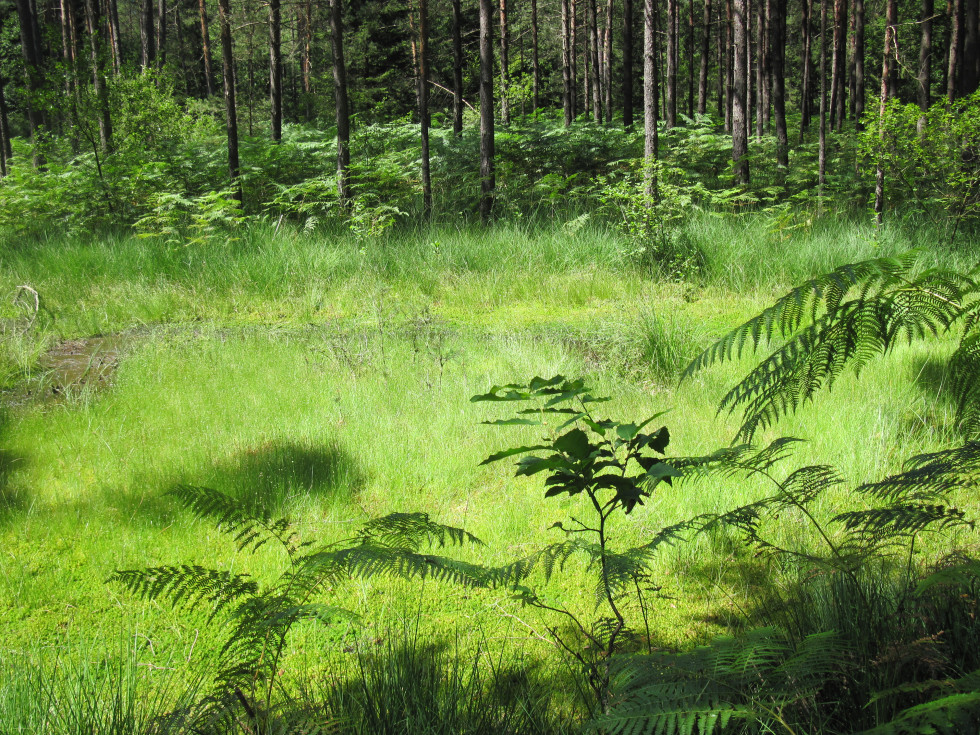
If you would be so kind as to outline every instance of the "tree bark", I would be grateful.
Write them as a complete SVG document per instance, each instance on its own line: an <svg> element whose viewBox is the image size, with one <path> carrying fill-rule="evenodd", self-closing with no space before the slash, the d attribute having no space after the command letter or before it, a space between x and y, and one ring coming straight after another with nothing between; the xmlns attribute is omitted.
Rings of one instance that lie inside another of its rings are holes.
<svg viewBox="0 0 980 735"><path fill-rule="evenodd" d="M238 130L233 50L230 20L230 7L229 0L218 0L221 50L222 58L224 95L226 114L226 129L228 158L229 180L234 192L233 196L239 203L243 203L243 194L239 177L239 161Z"/></svg>
<svg viewBox="0 0 980 735"><path fill-rule="evenodd" d="M711 7L711 0L704 0L703 25L703 30L701 42L701 51L699 75L697 112L700 116L706 114L707 97L707 85L710 49Z"/></svg>
<svg viewBox="0 0 980 735"><path fill-rule="evenodd" d="M158 0L157 25L157 39L156 44L157 52L157 56L156 60L158 69L162 70L165 64L166 60L167 28L167 0Z"/></svg>
<svg viewBox="0 0 980 735"><path fill-rule="evenodd" d="M884 171L883 150L885 138L885 116L887 104L890 97L891 86L889 82L894 64L892 58L892 48L897 22L897 0L887 0L886 9L886 23L884 41L880 97L879 112L879 148L876 172L876 178L874 208L876 219L876 223L880 226L883 220L884 202Z"/></svg>
<svg viewBox="0 0 980 735"><path fill-rule="evenodd" d="M349 183L350 149L350 119L347 82L347 74L343 43L343 31L342 0L330 0L330 24L333 65L335 113L337 129L337 181L338 195L342 203L346 203L351 194Z"/></svg>
<svg viewBox="0 0 980 735"><path fill-rule="evenodd" d="M453 56L453 130L455 135L461 135L463 128L463 60L461 26L461 0L452 0L452 12L451 29Z"/></svg>
<svg viewBox="0 0 980 735"><path fill-rule="evenodd" d="M632 0L624 0L623 37L623 118L624 126L627 130L632 129L633 123L633 19L634 12Z"/></svg>
<svg viewBox="0 0 980 735"><path fill-rule="evenodd" d="M726 97L724 131L730 133L732 129L732 116L734 85L734 67L733 60L734 56L733 19L733 0L726 0L726 47L725 62L726 84Z"/></svg>
<svg viewBox="0 0 980 735"><path fill-rule="evenodd" d="M421 145L421 167L423 198L423 217L427 222L431 216L432 206L432 194L430 164L429 131L430 123L428 81L429 74L428 67L428 11L427 6L428 0L419 0L418 93Z"/></svg>
<svg viewBox="0 0 980 735"><path fill-rule="evenodd" d="M271 139L275 142L281 141L282 131L282 70L281 47L281 9L280 0L269 0L269 38L270 82L269 86L271 114L270 124L271 130Z"/></svg>
<svg viewBox="0 0 980 735"><path fill-rule="evenodd" d="M492 214L495 186L494 114L493 75L492 0L479 0L480 38L480 82L479 86L480 98L480 160L481 194L479 208L481 220L484 224L489 224Z"/></svg>
<svg viewBox="0 0 980 735"><path fill-rule="evenodd" d="M141 59L141 64L143 71L149 70L152 66L156 58L155 45L154 18L153 9L153 0L142 0L140 19Z"/></svg>
<svg viewBox="0 0 980 735"><path fill-rule="evenodd" d="M920 14L921 36L919 61L917 99L920 109L924 113L928 110L931 100L931 84L932 20L934 4L932 0L921 0ZM925 118L920 116L919 125L919 132L922 133Z"/></svg>
<svg viewBox="0 0 980 735"><path fill-rule="evenodd" d="M644 0L644 64L643 68L644 130L644 157L645 165L644 178L646 195L651 201L655 201L658 189L656 171L656 164L658 157L658 113L657 66L655 0Z"/></svg>
<svg viewBox="0 0 980 735"><path fill-rule="evenodd" d="M311 53L313 29L312 18L312 0L306 0L297 6L297 23L299 35L300 53L300 71L304 108L304 118L308 121L313 119L312 58Z"/></svg>
<svg viewBox="0 0 980 735"><path fill-rule="evenodd" d="M802 0L801 20L802 50L802 82L800 98L801 122L799 140L802 144L804 133L810 129L810 125L812 110L812 54L811 50L812 38L810 17L812 0Z"/></svg>
<svg viewBox="0 0 980 735"><path fill-rule="evenodd" d="M958 97L958 88L957 81L959 74L959 63L962 47L962 36L963 0L954 0L951 10L951 27L948 57L947 90L947 97L949 103Z"/></svg>
<svg viewBox="0 0 980 735"><path fill-rule="evenodd" d="M854 103L855 127L858 132L862 131L864 126L862 121L865 108L865 13L864 0L855 0L854 10L855 16L854 30L855 36L854 52L855 56L854 62L855 76L855 98Z"/></svg>
<svg viewBox="0 0 980 735"><path fill-rule="evenodd" d="M831 126L837 131L842 130L845 113L846 97L845 93L846 55L846 11L847 7L846 0L834 0L834 23L832 65L831 100Z"/></svg>
<svg viewBox="0 0 980 735"><path fill-rule="evenodd" d="M733 4L733 46L734 54L732 116L732 157L736 185L748 186L750 181L748 155L748 116L746 95L747 89L746 47L748 41L746 29L748 9L748 0L736 0Z"/></svg>
<svg viewBox="0 0 980 735"><path fill-rule="evenodd" d="M99 110L99 120L100 146L103 153L111 151L113 147L113 139L111 118L105 82L103 76L99 51L100 41L100 24L98 14L98 7L95 0L86 0L85 4L86 22L89 40L93 87Z"/></svg>
<svg viewBox="0 0 980 735"><path fill-rule="evenodd" d="M666 92L665 125L668 129L676 127L677 103L678 49L678 0L667 0L667 43L666 66Z"/></svg>
<svg viewBox="0 0 980 735"><path fill-rule="evenodd" d="M596 0L586 0L588 32L589 36L589 44L590 86L592 97L593 120L597 123L601 123L603 118L602 109L601 71L599 52L600 39L598 29L598 10Z"/></svg>
<svg viewBox="0 0 980 735"><path fill-rule="evenodd" d="M26 100L26 112L34 148L34 165L39 168L44 166L44 157L38 152L39 131L43 125L44 117L40 109L36 95L43 85L43 71L39 29L35 12L29 0L17 0L17 9L20 33L22 54L24 59L28 90L28 96Z"/></svg>
<svg viewBox="0 0 980 735"><path fill-rule="evenodd" d="M785 105L785 56L786 34L786 0L771 0L770 35L770 51L772 74L772 94L773 112L777 142L776 152L778 165L784 168L788 167L788 135Z"/></svg>
<svg viewBox="0 0 980 735"><path fill-rule="evenodd" d="M573 45L571 35L571 13L570 0L561 0L561 59L563 87L562 92L562 100L565 128L570 127L573 118L574 82L572 76L572 65Z"/></svg>
<svg viewBox="0 0 980 735"><path fill-rule="evenodd" d="M756 136L760 141L765 131L764 111L766 106L763 90L765 85L765 71L768 64L768 57L766 39L765 7L767 0L756 0L757 11L756 16L757 59L756 70Z"/></svg>
<svg viewBox="0 0 980 735"><path fill-rule="evenodd" d="M531 20L532 42L532 102L534 110L537 111L540 107L540 84L541 78L539 54L539 30L537 10L537 0L531 0Z"/></svg>
<svg viewBox="0 0 980 735"><path fill-rule="evenodd" d="M211 50L208 19L205 0L199 0L199 11L201 38L203 54L202 55L206 94L209 98L214 95L213 71L212 67Z"/></svg>
<svg viewBox="0 0 980 735"><path fill-rule="evenodd" d="M508 90L509 86L509 33L507 9L507 0L499 0L500 49L500 82L501 86L500 103L501 123L506 126L510 124L510 110Z"/></svg>
<svg viewBox="0 0 980 735"><path fill-rule="evenodd" d="M980 0L962 0L963 14L963 41L959 82L959 95L963 97L970 95L980 86Z"/></svg>
<svg viewBox="0 0 980 735"><path fill-rule="evenodd" d="M605 12L605 23L603 35L603 58L602 71L603 106L605 114L605 122L609 125L612 121L612 71L613 51L612 36L613 14L613 0L607 0Z"/></svg>
<svg viewBox="0 0 980 735"><path fill-rule="evenodd" d="M117 0L107 0L108 18L109 23L112 48L113 72L117 77L121 72L122 63L121 34Z"/></svg>
<svg viewBox="0 0 980 735"><path fill-rule="evenodd" d="M818 162L818 175L819 195L822 199L826 176L826 143L827 121L827 77L826 73L827 51L826 35L827 29L827 0L820 0L820 38L819 67L818 71L820 79L819 125Z"/></svg>

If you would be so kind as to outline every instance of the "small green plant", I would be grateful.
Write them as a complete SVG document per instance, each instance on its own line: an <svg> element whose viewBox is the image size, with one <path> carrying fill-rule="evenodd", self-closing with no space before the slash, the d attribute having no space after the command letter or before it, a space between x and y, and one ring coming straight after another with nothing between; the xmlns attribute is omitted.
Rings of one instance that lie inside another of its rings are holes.
<svg viewBox="0 0 980 735"><path fill-rule="evenodd" d="M240 551L255 553L266 546L277 547L285 563L279 576L264 584L246 573L238 574L198 565L182 565L117 571L109 580L148 600L167 599L175 606L205 615L209 626L220 617L228 620L226 640L220 651L213 687L202 703L215 719L237 722L249 733L304 731L305 713L289 710L289 697L280 680L280 661L286 652L290 630L300 621L327 623L356 621L357 615L349 610L320 602L328 587L351 577L396 576L406 578L432 578L470 585L485 584L479 567L422 552L424 546L471 543L482 543L476 537L459 528L437 524L421 513L396 513L366 522L354 536L332 545L300 540L288 518L273 518L267 511L246 508L244 502L208 488L179 486L171 494L199 517L211 519L234 541Z"/></svg>
<svg viewBox="0 0 980 735"><path fill-rule="evenodd" d="M555 624L547 628L553 641L583 667L594 701L588 705L605 709L609 702L610 658L640 634L626 619L629 598L640 607L645 626L648 619L643 589L649 583L649 563L659 547L678 538L689 523L664 529L645 545L617 550L613 541L612 518L619 514L628 515L662 484L669 485L680 472L661 458L670 440L668 429L645 430L661 413L636 423L597 418L594 407L610 399L593 396L582 380L558 375L550 379L534 378L529 383L495 386L487 393L472 397L473 402L503 402L530 405L517 411L515 417L485 422L493 426L541 426L547 433L538 444L508 448L484 459L483 465L519 455L516 476L531 476L546 472L545 497L584 496L587 519L572 518L568 528L560 521L552 525L566 538L496 571L497 578L510 584L520 602L561 616L573 626L571 636ZM570 609L549 600L527 582L533 570L540 567L547 582L557 571L563 571L572 558L581 558L595 575L595 602L605 613L589 622Z"/></svg>

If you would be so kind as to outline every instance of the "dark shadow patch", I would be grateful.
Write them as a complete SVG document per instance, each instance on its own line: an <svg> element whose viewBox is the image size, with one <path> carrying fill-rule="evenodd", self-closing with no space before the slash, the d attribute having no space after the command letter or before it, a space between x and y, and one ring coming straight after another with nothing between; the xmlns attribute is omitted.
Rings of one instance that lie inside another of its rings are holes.
<svg viewBox="0 0 980 735"><path fill-rule="evenodd" d="M235 454L219 464L210 472L194 477L185 478L187 483L211 487L239 498L254 509L277 515L286 511L298 500L312 496L323 499L346 499L357 493L365 485L365 477L352 456L336 442L320 445L271 441Z"/></svg>
<svg viewBox="0 0 980 735"><path fill-rule="evenodd" d="M4 525L15 515L28 510L31 505L32 499L29 492L22 488L12 488L10 482L10 476L15 472L25 466L28 460L25 456L19 455L0 448L0 528Z"/></svg>

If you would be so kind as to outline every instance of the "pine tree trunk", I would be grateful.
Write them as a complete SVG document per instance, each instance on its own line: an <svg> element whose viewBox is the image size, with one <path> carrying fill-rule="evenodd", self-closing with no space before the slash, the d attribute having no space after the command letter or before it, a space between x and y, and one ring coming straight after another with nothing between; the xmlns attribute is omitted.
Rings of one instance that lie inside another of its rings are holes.
<svg viewBox="0 0 980 735"><path fill-rule="evenodd" d="M879 111L879 149L876 176L874 208L876 218L876 223L880 226L883 220L884 202L884 171L883 150L885 138L885 127L884 120L887 106L890 96L890 80L894 64L892 57L892 48L897 22L897 0L887 0L886 9L886 23L884 40L881 85Z"/></svg>
<svg viewBox="0 0 980 735"><path fill-rule="evenodd" d="M500 101L501 123L505 126L510 124L510 109L508 92L509 84L509 35L507 9L507 0L499 0L500 49L500 82L501 86Z"/></svg>
<svg viewBox="0 0 980 735"><path fill-rule="evenodd" d="M834 23L832 65L831 100L831 125L834 130L838 131L842 130L845 113L845 104L846 42L846 0L834 0Z"/></svg>
<svg viewBox="0 0 980 735"><path fill-rule="evenodd" d="M818 175L819 195L822 199L824 186L826 181L826 151L827 113L827 45L826 41L827 25L827 0L820 0L820 38L819 67L818 72L820 79L819 125L818 162Z"/></svg>
<svg viewBox="0 0 980 735"><path fill-rule="evenodd" d="M112 48L113 72L117 76L121 73L122 61L123 60L121 46L121 33L117 0L106 0L107 2Z"/></svg>
<svg viewBox="0 0 980 735"><path fill-rule="evenodd" d="M419 45L418 49L419 63L418 87L421 145L421 166L423 197L423 218L427 221L431 217L432 205L432 194L430 164L429 135L430 120L429 107L428 78L428 19L427 0L419 0Z"/></svg>
<svg viewBox="0 0 980 735"><path fill-rule="evenodd" d="M959 66L962 47L962 38L963 0L954 0L951 11L951 27L948 57L947 90L947 97L949 103L958 97L958 88L957 81L959 73Z"/></svg>
<svg viewBox="0 0 980 735"><path fill-rule="evenodd" d="M687 55L687 71L688 87L687 102L687 117L693 119L695 112L695 31L694 0L688 0L688 14Z"/></svg>
<svg viewBox="0 0 980 735"><path fill-rule="evenodd" d="M572 64L573 46L571 36L571 13L570 0L561 0L561 29L562 79L563 83L562 92L562 100L565 128L570 127L573 119L574 82L572 76Z"/></svg>
<svg viewBox="0 0 980 735"><path fill-rule="evenodd" d="M106 86L103 76L99 51L100 41L100 20L98 16L98 7L95 0L85 0L86 23L88 32L93 86L98 106L99 121L100 147L103 153L109 153L113 147L113 138L111 118Z"/></svg>
<svg viewBox="0 0 980 735"><path fill-rule="evenodd" d="M770 53L772 64L772 99L777 145L776 152L778 165L784 168L788 167L788 135L785 104L785 56L786 34L786 0L771 0L770 37Z"/></svg>
<svg viewBox="0 0 980 735"><path fill-rule="evenodd" d="M633 19L634 12L633 0L624 0L623 37L623 120L625 129L632 129L633 123Z"/></svg>
<svg viewBox="0 0 980 735"><path fill-rule="evenodd" d="M959 82L959 96L963 97L968 96L977 90L980 85L980 0L962 0L963 14L963 41Z"/></svg>
<svg viewBox="0 0 980 735"><path fill-rule="evenodd" d="M453 130L455 135L460 136L463 129L463 63L461 21L461 0L452 0L452 20L451 27L453 58Z"/></svg>
<svg viewBox="0 0 980 735"><path fill-rule="evenodd" d="M603 73L602 78L603 100L603 106L605 113L605 122L609 125L612 121L612 73L613 51L612 37L613 15L613 0L607 0L605 14L605 23L603 35Z"/></svg>
<svg viewBox="0 0 980 735"><path fill-rule="evenodd" d="M39 168L44 166L44 157L37 152L38 132L43 125L44 119L35 96L43 84L43 70L40 40L40 33L35 12L29 0L17 0L17 10L22 50L28 87L28 96L26 100L26 110L31 136L34 143L34 166Z"/></svg>
<svg viewBox="0 0 980 735"><path fill-rule="evenodd" d="M917 99L921 111L925 114L931 102L931 84L932 20L934 4L932 0L921 0L920 14L921 36L919 61ZM919 132L922 133L925 121L924 116L919 118Z"/></svg>
<svg viewBox="0 0 980 735"><path fill-rule="evenodd" d="M726 110L725 97L727 76L726 71L726 61L728 57L728 52L726 47L727 29L727 23L722 23L720 17L716 24L718 32L717 53L717 115L719 119L724 119L725 131L729 130ZM721 16L721 9L719 5L718 15Z"/></svg>
<svg viewBox="0 0 980 735"><path fill-rule="evenodd" d="M864 0L855 0L854 10L855 16L854 30L855 36L854 52L855 86L854 114L856 123L854 128L859 132L863 130L863 119L865 108L865 13Z"/></svg>
<svg viewBox="0 0 980 735"><path fill-rule="evenodd" d="M205 79L205 87L207 96L210 97L214 95L214 78L212 66L211 49L208 19L205 0L199 0L199 10L201 37L203 53L202 57L203 61L203 71Z"/></svg>
<svg viewBox="0 0 980 735"><path fill-rule="evenodd" d="M767 64L765 34L765 5L768 0L756 0L756 29L757 49L756 82L757 99L756 108L756 136L760 141L765 131L764 111L765 105L763 93L765 69Z"/></svg>
<svg viewBox="0 0 980 735"><path fill-rule="evenodd" d="M350 146L350 118L347 83L347 74L343 43L343 31L342 0L330 0L330 25L333 66L335 109L337 132L337 181L338 195L342 203L346 203L351 195L349 184Z"/></svg>
<svg viewBox="0 0 980 735"><path fill-rule="evenodd" d="M762 50L760 57L762 69L762 74L758 92L762 112L763 128L766 133L770 133L772 128L771 121L772 101L771 96L773 72L773 61L771 41L772 33L771 28L772 0L758 0L760 4L762 13L760 35Z"/></svg>
<svg viewBox="0 0 980 735"><path fill-rule="evenodd" d="M482 223L489 224L492 214L495 186L493 64L492 16L493 12L492 0L479 0L480 36L480 83L479 87L480 97L480 163L481 193L479 209Z"/></svg>
<svg viewBox="0 0 980 735"><path fill-rule="evenodd" d="M313 118L312 60L311 56L312 36L312 0L306 0L297 6L297 24L300 37L299 41L300 47L300 72L304 106L304 117L307 122Z"/></svg>
<svg viewBox="0 0 980 735"><path fill-rule="evenodd" d="M270 71L269 81L271 116L271 139L275 142L281 141L282 131L282 71L281 48L281 11L280 0L269 0L269 49Z"/></svg>
<svg viewBox="0 0 980 735"><path fill-rule="evenodd" d="M140 19L141 61L141 66L144 71L148 70L152 67L156 57L155 48L155 41L153 7L153 0L142 0Z"/></svg>
<svg viewBox="0 0 980 735"><path fill-rule="evenodd" d="M643 70L644 128L645 194L651 201L656 199L658 186L655 167L658 157L658 105L656 32L655 0L644 0L644 65Z"/></svg>
<svg viewBox="0 0 980 735"><path fill-rule="evenodd" d="M733 7L733 54L734 58L733 69L734 80L733 86L732 133L732 158L736 185L748 186L750 182L748 156L748 115L746 95L747 89L746 46L748 42L747 31L748 0L735 0Z"/></svg>
<svg viewBox="0 0 980 735"><path fill-rule="evenodd" d="M678 47L678 0L667 0L667 43L666 66L666 92L665 125L668 129L676 127L677 105Z"/></svg>
<svg viewBox="0 0 980 735"><path fill-rule="evenodd" d="M801 26L803 63L802 74L802 82L800 98L801 120L799 142L803 142L804 133L810 129L812 109L812 38L810 18L812 6L810 0L802 0L802 19Z"/></svg>
<svg viewBox="0 0 980 735"><path fill-rule="evenodd" d="M703 26L703 30L701 42L701 51L699 75L697 112L700 116L706 114L707 97L707 87L710 47L711 9L711 0L704 0Z"/></svg>
<svg viewBox="0 0 980 735"><path fill-rule="evenodd" d="M156 60L158 69L162 70L165 64L166 60L167 28L167 0L158 0L157 27L157 39L156 44L157 52L157 56Z"/></svg>
<svg viewBox="0 0 980 735"><path fill-rule="evenodd" d="M724 131L730 133L732 129L732 117L734 86L734 66L733 62L734 56L733 19L733 0L726 0L726 43L725 66L726 82Z"/></svg>
<svg viewBox="0 0 980 735"><path fill-rule="evenodd" d="M531 20L532 42L532 102L534 110L537 111L540 107L540 82L541 78L539 54L539 30L537 10L537 0L531 0Z"/></svg>
<svg viewBox="0 0 980 735"><path fill-rule="evenodd" d="M578 17L577 0L569 0L569 28L571 83L572 116L574 120L579 111L577 95L578 73Z"/></svg>
<svg viewBox="0 0 980 735"><path fill-rule="evenodd" d="M595 0L586 0L589 46L590 86L592 98L593 119L597 123L601 123L603 118L602 108L601 72L599 54L599 46L600 40L598 30L597 4Z"/></svg>
<svg viewBox="0 0 980 735"><path fill-rule="evenodd" d="M234 191L233 197L240 203L244 201L239 177L239 158L238 131L234 66L229 0L218 0L220 33L222 56L224 95L226 114L226 125L229 179Z"/></svg>

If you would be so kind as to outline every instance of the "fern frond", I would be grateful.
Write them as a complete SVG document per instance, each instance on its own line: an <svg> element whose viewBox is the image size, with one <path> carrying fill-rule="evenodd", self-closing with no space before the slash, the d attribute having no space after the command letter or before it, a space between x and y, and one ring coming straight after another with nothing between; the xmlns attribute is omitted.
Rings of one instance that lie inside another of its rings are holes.
<svg viewBox="0 0 980 735"><path fill-rule="evenodd" d="M179 565L150 568L139 570L118 570L106 581L118 583L132 593L148 600L167 599L176 607L195 607L202 602L208 603L211 607L209 620L213 618L226 607L232 603L256 594L259 586L246 574L234 574L194 565Z"/></svg>
<svg viewBox="0 0 980 735"><path fill-rule="evenodd" d="M295 533L291 531L292 523L286 518L272 520L268 511L260 508L251 511L239 500L219 491L208 488L185 485L178 485L166 493L175 497L198 517L211 519L228 534L232 535L234 540L240 551L248 550L254 552L270 541L277 540L291 556L299 547Z"/></svg>
<svg viewBox="0 0 980 735"><path fill-rule="evenodd" d="M959 488L975 487L980 479L980 442L967 442L962 446L947 450L919 455L911 458L905 463L906 470L877 482L864 484L857 488L857 492L877 500L891 503L900 502L929 502L945 499L949 493Z"/></svg>
<svg viewBox="0 0 980 735"><path fill-rule="evenodd" d="M903 710L895 719L869 730L864 731L857 735L959 735L977 732L980 727L980 691L969 691L950 695Z"/></svg>
<svg viewBox="0 0 980 735"><path fill-rule="evenodd" d="M928 530L941 530L960 525L973 526L973 521L967 520L964 512L954 507L939 505L897 503L887 507L841 513L834 517L833 521L842 523L847 531L854 532L867 540L890 539L897 541L899 537L913 536Z"/></svg>
<svg viewBox="0 0 980 735"><path fill-rule="evenodd" d="M769 340L777 335L785 337L795 333L805 321L816 322L820 313L832 313L838 309L847 295L856 291L858 300L873 298L900 281L914 267L915 255L908 253L898 258L880 258L843 266L829 273L821 275L793 289L770 307L730 332L704 351L689 364L682 376L682 380L713 363L740 357L747 343L755 350L763 340Z"/></svg>
<svg viewBox="0 0 980 735"><path fill-rule="evenodd" d="M422 554L406 549L388 547L371 542L365 542L352 547L329 552L331 557L329 565L349 576L367 578L378 576L431 579L451 582L467 586L483 587L491 585L496 579L492 571L483 566L429 554Z"/></svg>
<svg viewBox="0 0 980 735"><path fill-rule="evenodd" d="M685 478L701 478L717 474L728 477L754 472L765 472L781 461L789 457L791 446L804 440L793 437L779 437L762 449L748 443L722 448L708 455L673 458L669 460L671 465L682 472L681 481Z"/></svg>
<svg viewBox="0 0 980 735"><path fill-rule="evenodd" d="M980 332L966 333L949 361L950 387L952 397L956 404L956 420L963 435L968 438L980 436Z"/></svg>
<svg viewBox="0 0 980 735"><path fill-rule="evenodd" d="M417 551L422 547L436 545L440 547L448 545L461 545L468 542L480 545L484 545L480 539L463 529L432 522L427 513L394 513L368 521L362 527L358 535L362 540L373 540L386 547Z"/></svg>

